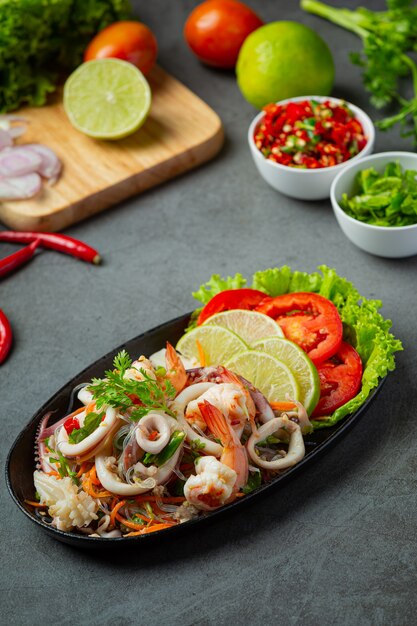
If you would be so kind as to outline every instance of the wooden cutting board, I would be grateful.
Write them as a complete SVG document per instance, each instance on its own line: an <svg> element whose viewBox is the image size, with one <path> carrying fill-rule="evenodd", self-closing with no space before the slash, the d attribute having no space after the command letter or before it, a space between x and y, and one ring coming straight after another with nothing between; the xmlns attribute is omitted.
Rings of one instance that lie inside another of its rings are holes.
<svg viewBox="0 0 417 626"><path fill-rule="evenodd" d="M193 168L215 156L223 144L223 130L221 120L213 110L191 91L159 67L155 67L149 78L152 91L152 104L149 116L144 126L134 134L124 139L113 142L95 140L83 135L71 126L63 109L61 97L58 93L54 101L44 107L23 109L19 113L29 120L29 128L18 143L43 142L55 151L63 162L63 172L58 182L52 188L44 184L41 194L33 199L0 203L0 221L15 230L57 231L114 205L123 200Z"/></svg>

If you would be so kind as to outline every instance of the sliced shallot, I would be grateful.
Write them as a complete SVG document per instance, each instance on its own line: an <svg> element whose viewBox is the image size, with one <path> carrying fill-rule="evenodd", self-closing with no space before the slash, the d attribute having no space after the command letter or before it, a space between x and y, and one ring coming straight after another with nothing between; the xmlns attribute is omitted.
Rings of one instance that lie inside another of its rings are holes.
<svg viewBox="0 0 417 626"><path fill-rule="evenodd" d="M39 174L35 173L30 173L25 175L12 177L5 179L0 179L0 200L18 200L30 198L36 195L41 190L42 184Z"/></svg>
<svg viewBox="0 0 417 626"><path fill-rule="evenodd" d="M20 147L14 147L5 149L0 152L0 176L5 178L22 176L39 171L42 161L41 157L32 150L31 150L24 146Z"/></svg>
<svg viewBox="0 0 417 626"><path fill-rule="evenodd" d="M33 152L39 157L41 158L41 163L37 170L38 173L45 178L50 179L50 184L54 184L57 180L60 174L62 165L58 157L51 149L44 145L40 144L25 144L24 148Z"/></svg>

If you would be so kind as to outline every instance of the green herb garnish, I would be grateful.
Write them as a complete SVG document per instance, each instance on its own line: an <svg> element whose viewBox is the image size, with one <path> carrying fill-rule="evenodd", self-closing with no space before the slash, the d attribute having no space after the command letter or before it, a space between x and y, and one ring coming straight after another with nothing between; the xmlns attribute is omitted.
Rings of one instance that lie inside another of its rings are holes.
<svg viewBox="0 0 417 626"><path fill-rule="evenodd" d="M245 486L242 487L242 489L243 493L248 494L255 490L256 489L261 485L261 474L260 470L256 470L254 471L250 471L249 474L248 481Z"/></svg>
<svg viewBox="0 0 417 626"><path fill-rule="evenodd" d="M57 470L61 478L70 477L78 486L79 482L76 476L76 472L72 471L69 466L68 461L62 454L59 450L54 451L58 458L53 457L49 457L49 463L53 464L57 464Z"/></svg>
<svg viewBox="0 0 417 626"><path fill-rule="evenodd" d="M372 11L363 7L353 10L329 6L317 0L301 0L301 8L330 21L358 35L363 42L363 52L351 54L351 61L362 68L362 76L365 88L371 93L371 101L374 106L381 108L394 103L399 104L399 112L378 122L377 126L382 130L387 130L399 122L403 128L403 136L412 135L417 144L417 66L412 56L417 48L417 6L412 4L412 0L387 0L387 11ZM402 93L402 77L411 76L412 90L411 98L406 92ZM407 130L407 124L412 124L412 128Z"/></svg>
<svg viewBox="0 0 417 626"><path fill-rule="evenodd" d="M105 379L93 378L92 383L88 388L96 402L96 407L100 409L105 406L111 406L124 412L130 409L129 417L133 421L137 421L146 415L152 410L162 410L168 414L175 417L167 405L167 400L175 398L175 389L169 381L164 381L164 388L161 387L157 380L152 379L143 369L139 370L145 379L140 381L123 377L132 364L132 360L124 349L114 359L113 363L114 369L105 372Z"/></svg>
<svg viewBox="0 0 417 626"><path fill-rule="evenodd" d="M83 426L81 428L72 430L68 437L69 443L74 444L78 443L82 441L96 430L102 421L105 415L104 411L100 413L91 412L86 415Z"/></svg>

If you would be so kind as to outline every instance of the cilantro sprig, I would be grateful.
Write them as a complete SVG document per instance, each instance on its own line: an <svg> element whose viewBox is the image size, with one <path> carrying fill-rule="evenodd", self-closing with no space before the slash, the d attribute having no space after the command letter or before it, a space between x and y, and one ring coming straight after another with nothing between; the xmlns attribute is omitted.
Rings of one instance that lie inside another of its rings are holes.
<svg viewBox="0 0 417 626"><path fill-rule="evenodd" d="M413 0L387 0L387 11L373 11L362 7L354 10L331 7L318 0L301 0L301 8L330 21L356 34L362 39L363 52L351 54L351 61L361 67L364 86L371 94L371 103L378 108L382 108L393 103L399 105L399 112L376 123L381 130L386 130L398 123L402 126L402 136L413 136L417 145L417 65L413 57L417 46L417 6ZM413 92L411 98L402 95L402 78L410 75Z"/></svg>
<svg viewBox="0 0 417 626"><path fill-rule="evenodd" d="M153 410L162 410L168 414L175 417L169 408L167 402L175 397L175 390L170 381L164 380L163 386L148 375L144 369L139 370L143 376L143 380L125 378L126 371L132 366L132 360L126 351L122 350L115 357L113 363L113 369L106 371L104 379L94 378L88 389L92 394L98 410L106 406L111 406L123 412L129 411L129 416L132 421L136 422Z"/></svg>

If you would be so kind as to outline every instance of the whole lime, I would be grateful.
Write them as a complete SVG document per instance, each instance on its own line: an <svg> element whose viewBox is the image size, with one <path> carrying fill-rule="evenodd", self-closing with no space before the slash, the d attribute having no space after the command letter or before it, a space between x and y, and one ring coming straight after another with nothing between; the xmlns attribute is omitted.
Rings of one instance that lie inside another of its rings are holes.
<svg viewBox="0 0 417 626"><path fill-rule="evenodd" d="M256 107L261 108L268 103L303 95L330 95L334 79L334 65L332 55L327 45L320 36L307 26L296 22L286 21L279 21L270 23L257 29L247 37L242 46L238 57L236 69L238 85L245 99Z"/></svg>

